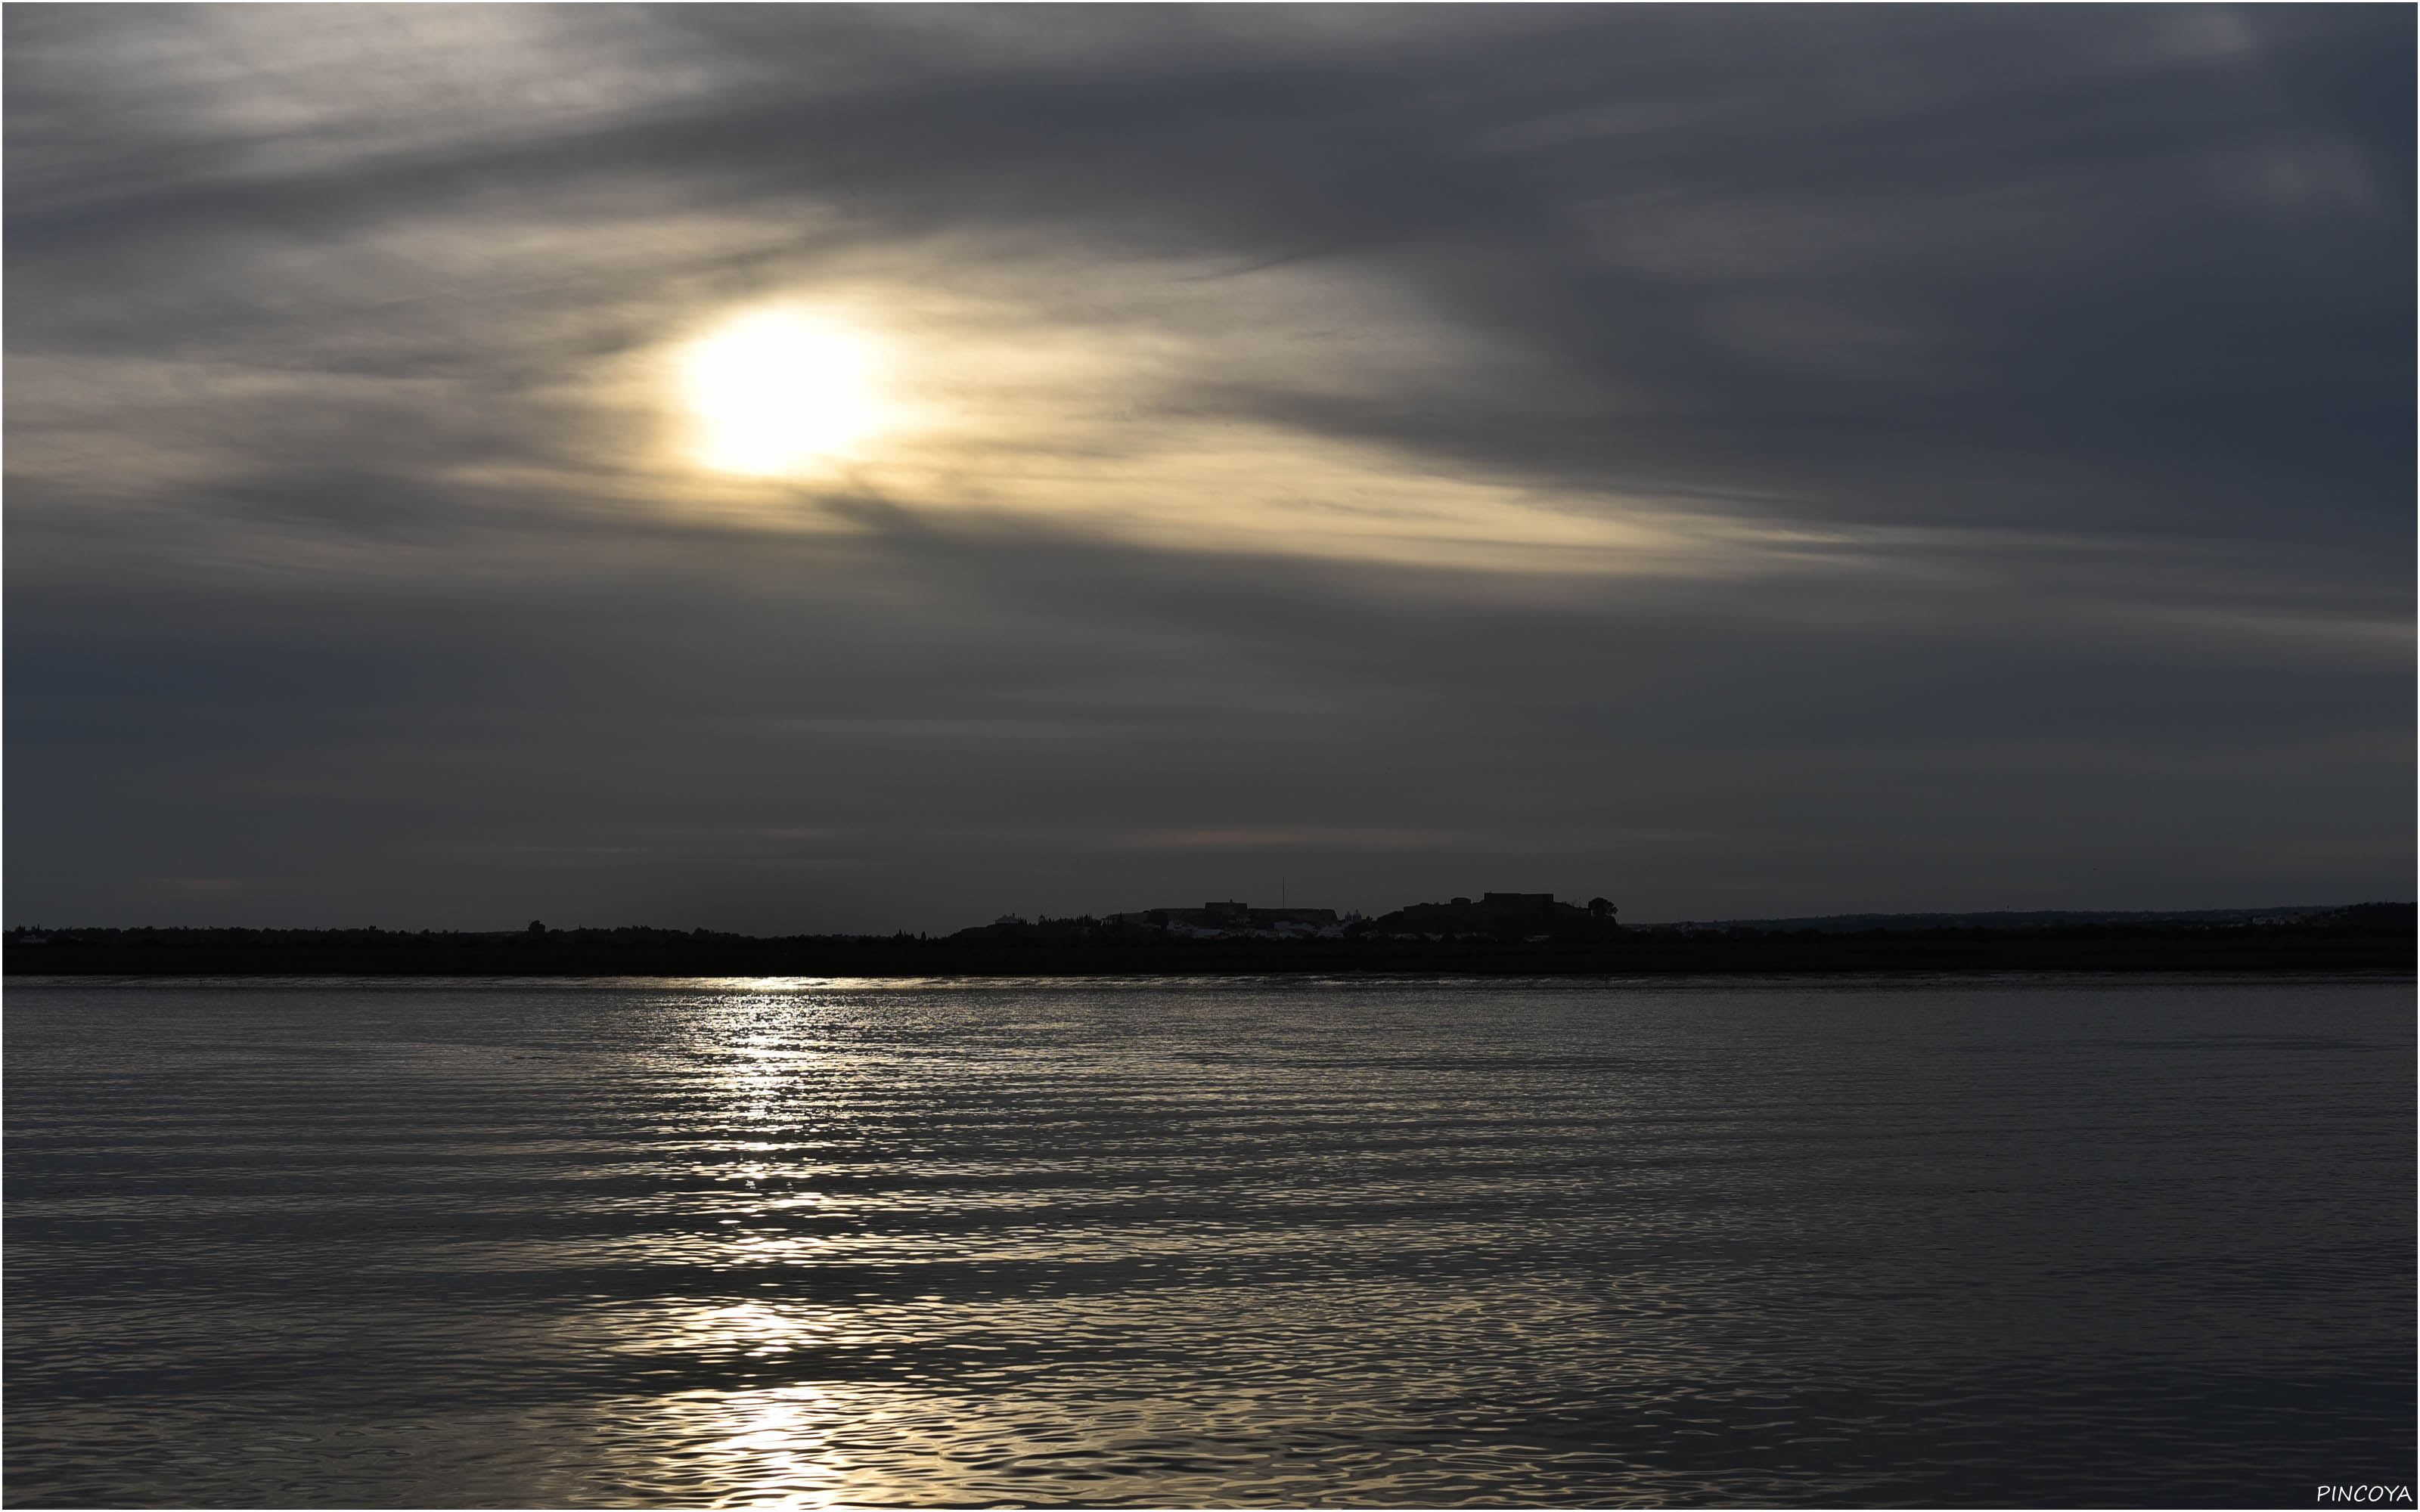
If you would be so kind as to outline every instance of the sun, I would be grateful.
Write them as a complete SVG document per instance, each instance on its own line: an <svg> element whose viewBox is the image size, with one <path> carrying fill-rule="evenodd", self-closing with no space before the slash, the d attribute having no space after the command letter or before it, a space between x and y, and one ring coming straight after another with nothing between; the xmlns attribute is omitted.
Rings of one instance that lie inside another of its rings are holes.
<svg viewBox="0 0 2420 1512"><path fill-rule="evenodd" d="M807 310L777 308L751 312L730 318L683 347L678 358L681 396L691 423L693 460L711 471L753 477L783 477L808 471L841 460L883 424L885 408L880 344L866 332L840 318Z"/></svg>

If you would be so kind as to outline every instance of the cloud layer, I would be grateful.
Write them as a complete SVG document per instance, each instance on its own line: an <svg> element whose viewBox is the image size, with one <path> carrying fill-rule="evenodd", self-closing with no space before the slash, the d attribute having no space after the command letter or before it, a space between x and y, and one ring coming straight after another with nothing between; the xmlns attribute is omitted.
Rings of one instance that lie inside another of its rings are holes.
<svg viewBox="0 0 2420 1512"><path fill-rule="evenodd" d="M939 928L987 917L1274 894L1370 907L1487 887L1610 894L1635 918L2003 906L2184 906L2341 901L2409 890L2410 13L2391 8L706 7L21 8L8 13L13 918L55 922L700 923L745 929ZM784 302L841 313L887 344L897 423L841 466L778 481L710 475L684 449L672 365L716 321Z"/></svg>

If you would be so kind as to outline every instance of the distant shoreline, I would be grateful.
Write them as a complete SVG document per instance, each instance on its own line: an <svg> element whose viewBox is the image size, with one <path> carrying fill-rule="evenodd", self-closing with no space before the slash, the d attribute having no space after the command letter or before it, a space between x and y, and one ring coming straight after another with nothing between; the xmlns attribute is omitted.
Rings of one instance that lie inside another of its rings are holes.
<svg viewBox="0 0 2420 1512"><path fill-rule="evenodd" d="M16 945L7 953L6 975L26 976L766 977L918 977L1317 975L1592 976L2001 971L2373 971L2414 968L2414 940L2409 931L2189 931L2093 930L2027 932L1963 931L1749 937L1637 935L1607 941L1341 940L1013 944L886 937L738 941L727 937L683 945L607 946L516 939L486 945L424 944L400 935L393 945Z"/></svg>

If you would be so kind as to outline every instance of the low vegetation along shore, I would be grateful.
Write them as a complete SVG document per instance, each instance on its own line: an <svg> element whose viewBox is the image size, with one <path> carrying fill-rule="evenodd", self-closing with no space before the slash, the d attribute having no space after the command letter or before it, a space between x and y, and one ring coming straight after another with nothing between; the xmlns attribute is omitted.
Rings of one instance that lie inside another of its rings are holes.
<svg viewBox="0 0 2420 1512"><path fill-rule="evenodd" d="M807 935L770 937L644 928L523 930L498 933L334 930L17 928L8 933L7 972L18 976L396 975L399 976L934 977L1310 974L1630 975L2072 970L2194 971L2412 970L2415 914L2412 903L2367 903L2346 908L2258 917L1982 926L1823 928L1794 920L1606 930L1533 938L1491 934L1243 934L1184 936L1164 931L1115 929L1099 920L1008 920L950 935Z"/></svg>

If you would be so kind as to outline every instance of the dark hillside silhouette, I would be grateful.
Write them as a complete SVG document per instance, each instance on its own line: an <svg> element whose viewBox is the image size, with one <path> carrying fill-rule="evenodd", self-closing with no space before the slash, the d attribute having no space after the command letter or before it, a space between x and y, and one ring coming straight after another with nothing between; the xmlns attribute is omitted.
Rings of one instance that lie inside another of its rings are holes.
<svg viewBox="0 0 2420 1512"><path fill-rule="evenodd" d="M2410 970L2413 961L2414 904L2384 902L2307 911L2226 911L2250 917L1986 927L1836 930L1737 925L1619 928L1611 905L1579 907L1532 894L1486 894L1480 901L1412 905L1372 920L1311 910L1245 910L1223 933L1153 923L1147 916L1001 921L938 938L918 934L752 936L697 929L535 927L494 932L21 927L8 931L7 971L18 975L807 976L811 977L1354 973L1555 975L2007 970Z"/></svg>

